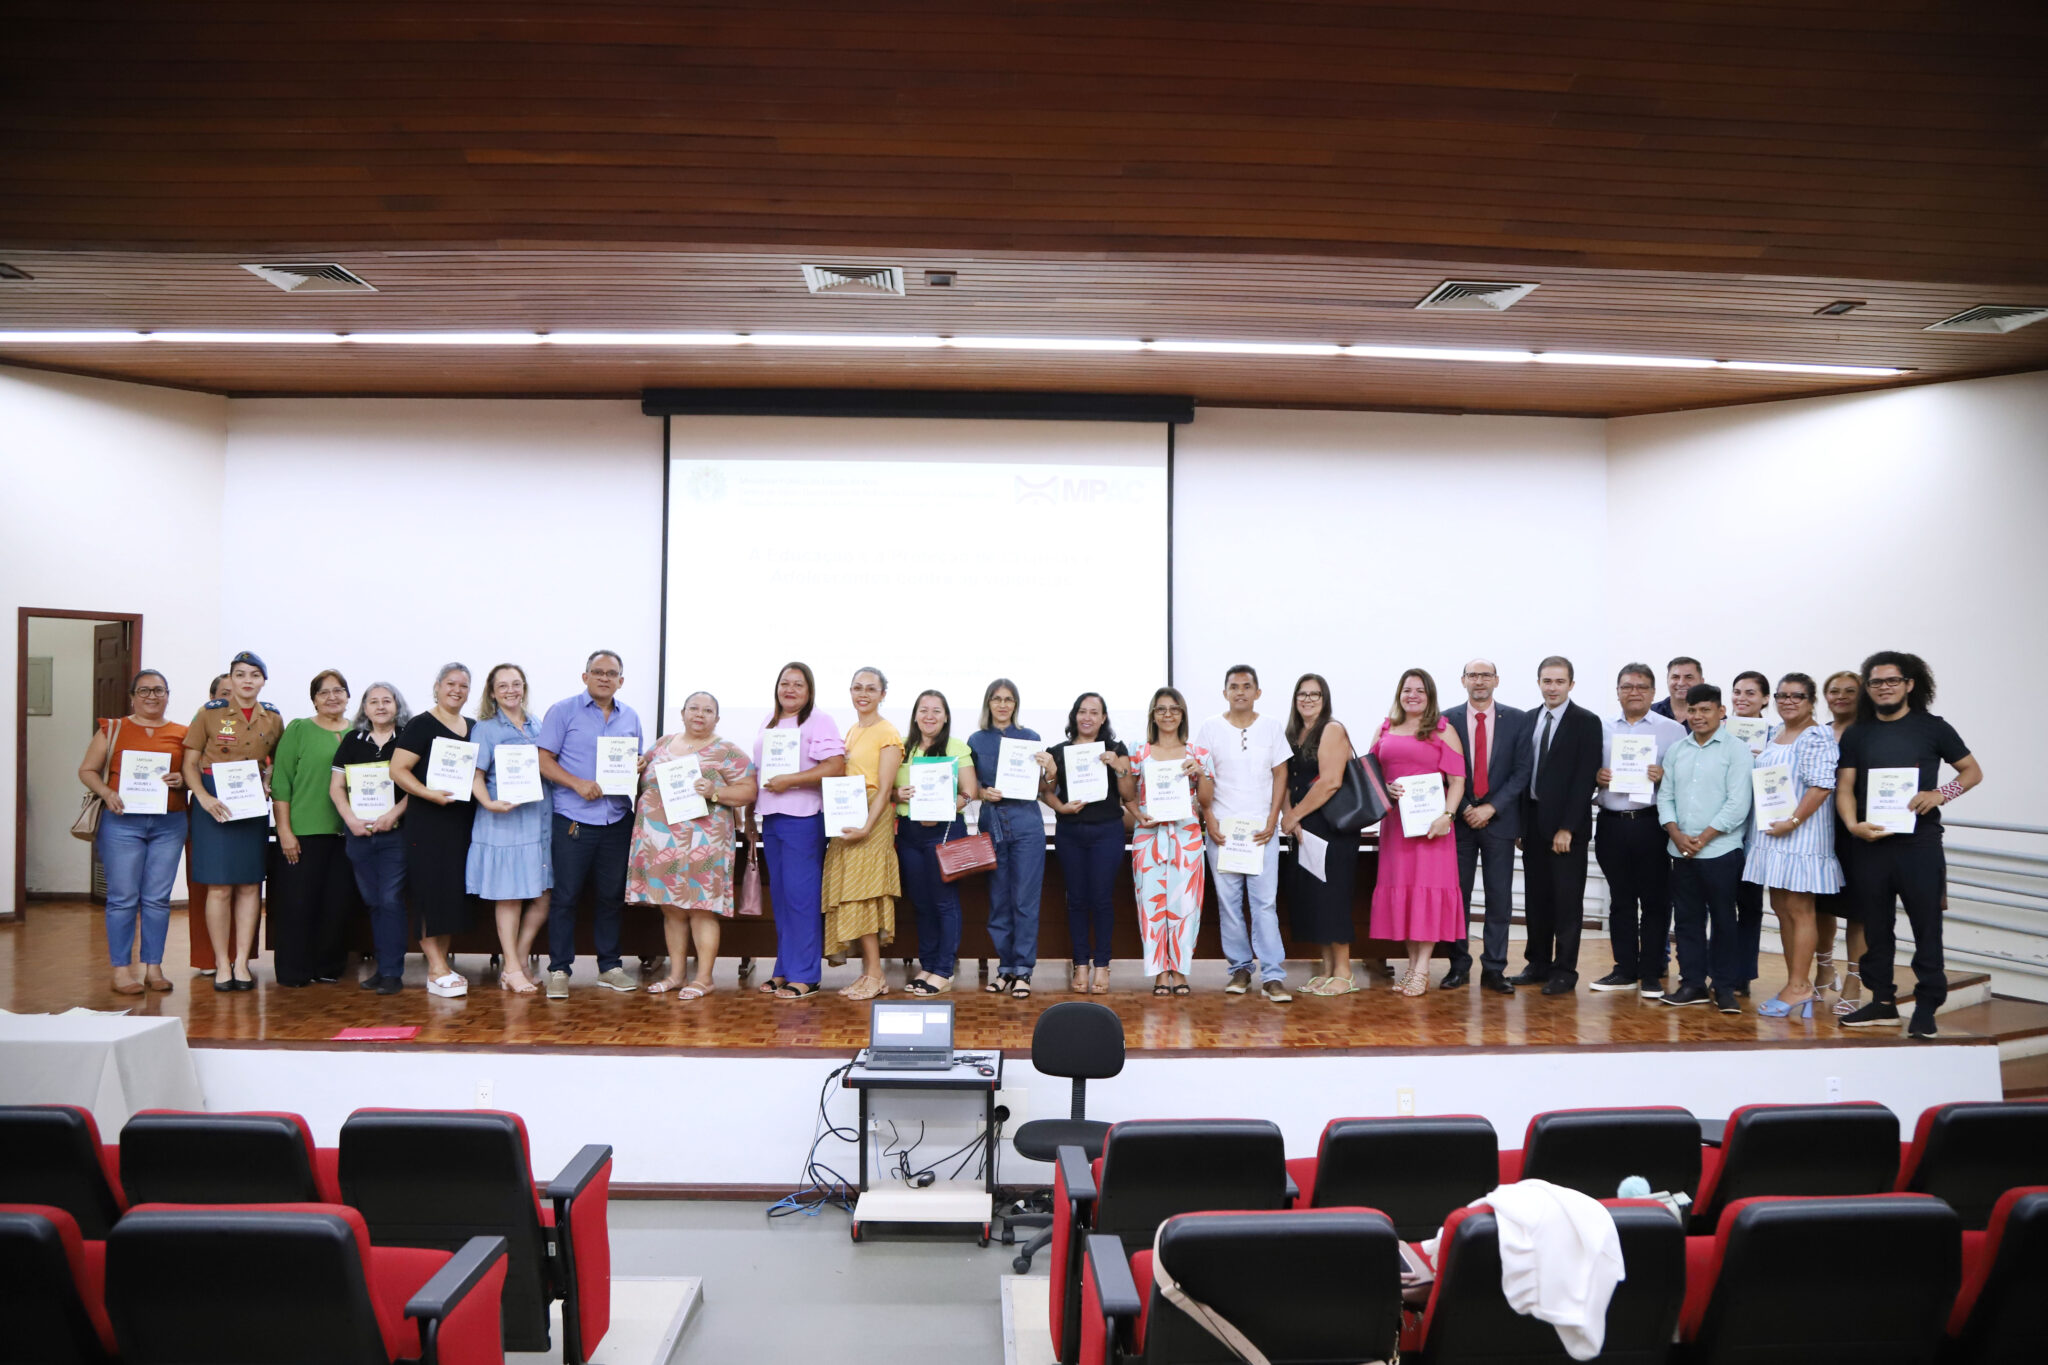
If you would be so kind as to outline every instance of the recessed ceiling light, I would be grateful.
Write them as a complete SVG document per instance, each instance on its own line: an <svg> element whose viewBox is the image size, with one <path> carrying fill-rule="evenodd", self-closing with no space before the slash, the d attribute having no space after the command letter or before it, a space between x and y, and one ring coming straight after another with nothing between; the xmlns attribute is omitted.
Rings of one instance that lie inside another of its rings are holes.
<svg viewBox="0 0 2048 1365"><path fill-rule="evenodd" d="M1841 316L1866 306L1866 301L1858 300L1836 300L1815 310L1815 316Z"/></svg>
<svg viewBox="0 0 2048 1365"><path fill-rule="evenodd" d="M941 349L1061 352L1137 352L1258 357L1350 357L1403 361L1731 370L1879 378L1912 372L1900 367L1638 355L1401 345L1101 338L999 337L866 334L559 332L293 333L202 331L0 331L0 346L153 344L162 345L312 345L493 347L522 346L664 348L742 346L800 349Z"/></svg>
<svg viewBox="0 0 2048 1365"><path fill-rule="evenodd" d="M947 270L927 270L925 274L925 283L931 287L952 287L955 283L957 276L956 272Z"/></svg>

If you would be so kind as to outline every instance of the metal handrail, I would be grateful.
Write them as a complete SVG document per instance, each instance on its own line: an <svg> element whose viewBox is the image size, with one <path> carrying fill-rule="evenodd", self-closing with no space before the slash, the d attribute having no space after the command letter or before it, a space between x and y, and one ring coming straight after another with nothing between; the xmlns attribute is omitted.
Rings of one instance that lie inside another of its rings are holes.
<svg viewBox="0 0 2048 1365"><path fill-rule="evenodd" d="M1946 827L1978 829L2014 833L2048 836L2048 827L2031 825L1963 820L1944 816L1941 823Z"/></svg>

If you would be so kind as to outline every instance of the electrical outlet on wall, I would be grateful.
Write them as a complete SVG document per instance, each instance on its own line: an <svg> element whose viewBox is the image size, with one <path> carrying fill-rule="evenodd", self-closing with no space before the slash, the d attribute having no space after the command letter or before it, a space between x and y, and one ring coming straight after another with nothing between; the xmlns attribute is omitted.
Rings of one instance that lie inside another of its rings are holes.
<svg viewBox="0 0 2048 1365"><path fill-rule="evenodd" d="M1396 1114L1404 1116L1412 1116L1416 1113L1413 1087L1397 1087L1396 1098Z"/></svg>
<svg viewBox="0 0 2048 1365"><path fill-rule="evenodd" d="M494 1082L488 1078L479 1078L476 1083L475 1094L475 1108L486 1109L492 1107L494 1095Z"/></svg>
<svg viewBox="0 0 2048 1365"><path fill-rule="evenodd" d="M1826 1079L1826 1099L1830 1102L1841 1101L1843 1094L1842 1077L1829 1075Z"/></svg>

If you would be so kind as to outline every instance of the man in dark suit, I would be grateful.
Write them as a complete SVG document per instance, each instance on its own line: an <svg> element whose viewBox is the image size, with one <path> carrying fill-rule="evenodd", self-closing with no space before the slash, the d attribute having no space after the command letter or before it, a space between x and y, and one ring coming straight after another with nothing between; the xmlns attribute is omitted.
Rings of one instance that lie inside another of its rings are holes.
<svg viewBox="0 0 2048 1365"><path fill-rule="evenodd" d="M1476 874L1483 866L1484 896L1481 988L1503 994L1513 994L1505 969L1511 919L1515 848L1532 756L1527 712L1496 704L1493 694L1499 680L1495 663L1478 658L1466 663L1461 679L1469 699L1444 713L1463 744L1469 778L1454 824L1462 892L1468 918ZM1462 937L1451 944L1451 966L1441 985L1447 989L1467 985L1472 964L1468 937Z"/></svg>
<svg viewBox="0 0 2048 1365"><path fill-rule="evenodd" d="M1691 688L1703 682L1703 667L1698 660L1687 656L1677 656L1667 663L1667 696L1651 705L1653 712L1673 721L1682 727L1686 725L1689 708L1685 698Z"/></svg>
<svg viewBox="0 0 2048 1365"><path fill-rule="evenodd" d="M1602 766L1603 726L1594 713L1569 701L1574 681L1573 664L1561 655L1542 660L1538 681L1544 705L1530 714L1532 767L1521 822L1527 928L1526 969L1513 979L1515 984L1541 984L1545 995L1567 994L1575 991L1596 777Z"/></svg>

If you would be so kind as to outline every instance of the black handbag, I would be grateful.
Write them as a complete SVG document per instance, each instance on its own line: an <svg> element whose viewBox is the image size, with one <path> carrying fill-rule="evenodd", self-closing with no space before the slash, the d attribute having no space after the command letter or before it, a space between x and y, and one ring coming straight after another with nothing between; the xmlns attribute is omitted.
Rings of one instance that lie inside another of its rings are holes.
<svg viewBox="0 0 2048 1365"><path fill-rule="evenodd" d="M1350 835L1384 819L1394 807L1377 755L1369 752L1366 756L1355 756L1345 764L1343 779L1336 793L1320 808L1330 828L1337 834Z"/></svg>

